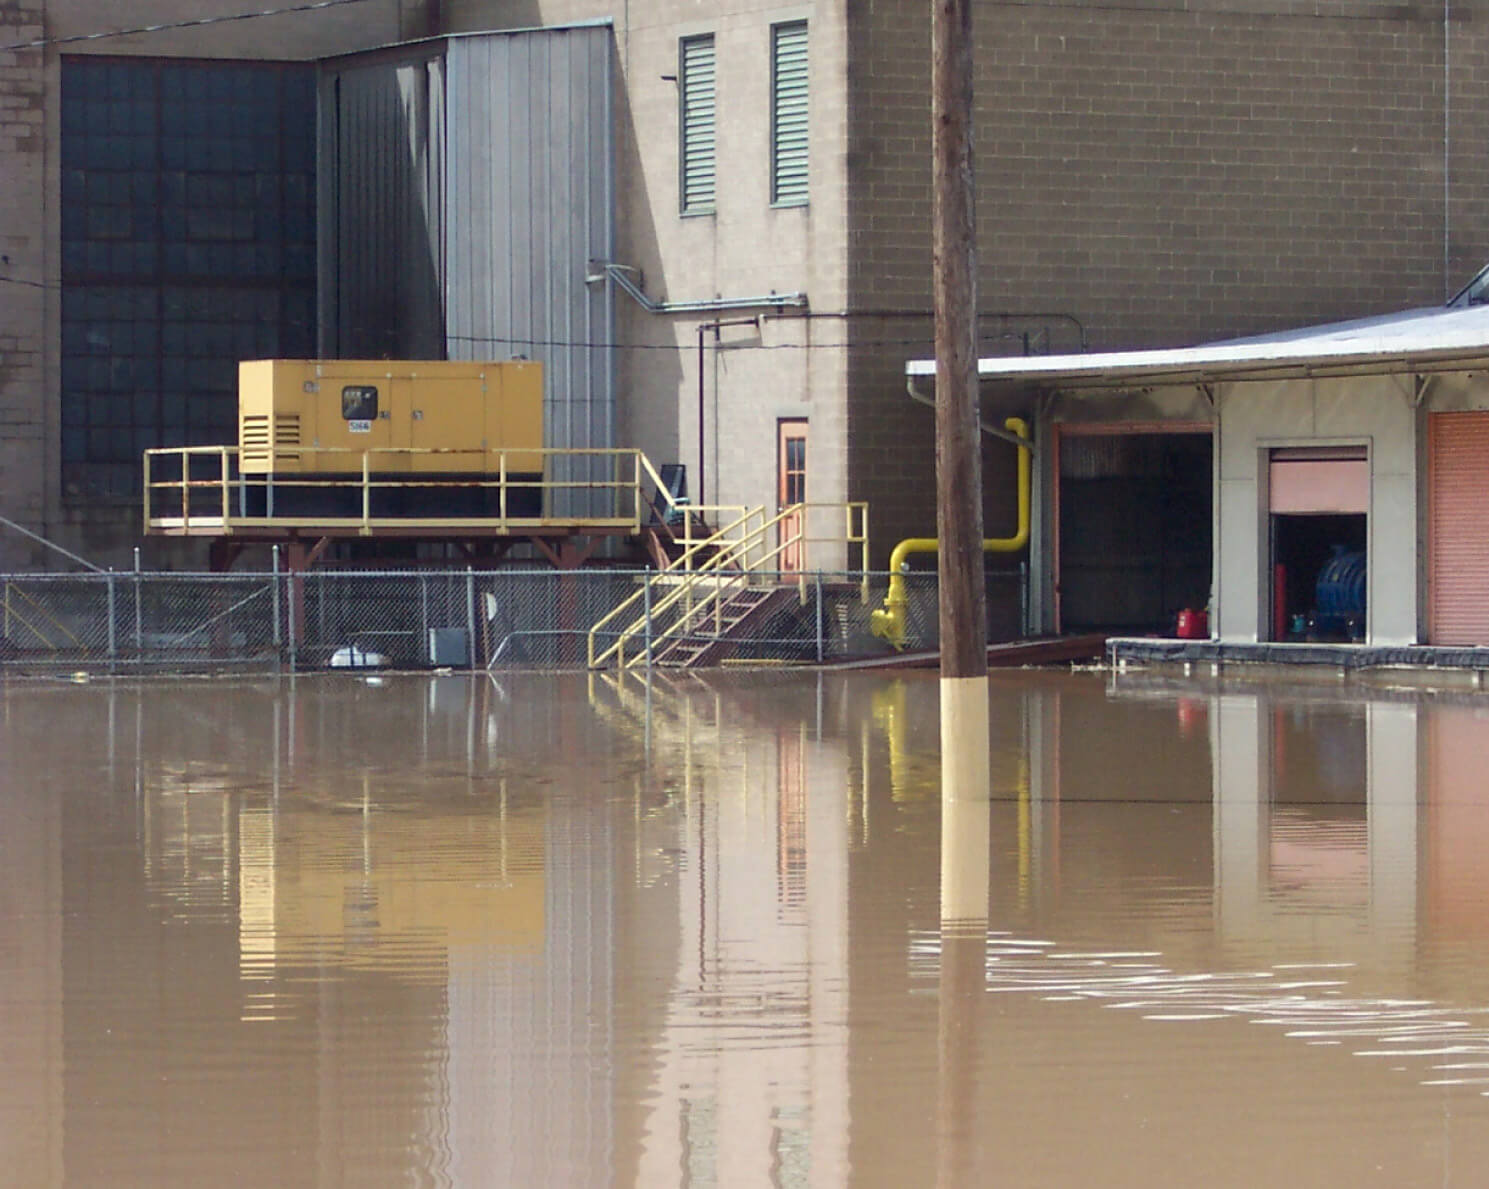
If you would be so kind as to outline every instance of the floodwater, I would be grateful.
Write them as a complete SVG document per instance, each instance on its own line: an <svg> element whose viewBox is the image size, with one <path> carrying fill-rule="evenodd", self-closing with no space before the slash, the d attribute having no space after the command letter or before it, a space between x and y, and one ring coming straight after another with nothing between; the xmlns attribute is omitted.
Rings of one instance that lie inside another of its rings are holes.
<svg viewBox="0 0 1489 1189"><path fill-rule="evenodd" d="M1085 674L997 674L993 679L993 802L940 807L934 675L719 674L663 680L578 675L302 677L297 680L0 683L0 1183L17 1185L894 1186L1478 1186L1489 1167L1489 698Z"/></svg>

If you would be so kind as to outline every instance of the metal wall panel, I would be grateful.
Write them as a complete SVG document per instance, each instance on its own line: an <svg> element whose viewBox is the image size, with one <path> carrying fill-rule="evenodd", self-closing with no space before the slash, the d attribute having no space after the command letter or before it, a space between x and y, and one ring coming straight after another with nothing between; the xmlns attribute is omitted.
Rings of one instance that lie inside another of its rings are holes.
<svg viewBox="0 0 1489 1189"><path fill-rule="evenodd" d="M331 63L323 73L320 104L321 254L321 356L332 358L438 359L444 357L444 126L443 62L428 46L419 46L400 59Z"/></svg>
<svg viewBox="0 0 1489 1189"><path fill-rule="evenodd" d="M447 347L450 358L502 359L518 354L543 361L546 375L545 440L552 447L609 447L615 445L613 301L609 284L586 284L590 262L613 259L612 31L607 25L561 29L473 35L450 40L447 55L448 207ZM605 493L574 493L554 501L553 514L604 514L612 503ZM609 478L609 462L553 467L554 479Z"/></svg>

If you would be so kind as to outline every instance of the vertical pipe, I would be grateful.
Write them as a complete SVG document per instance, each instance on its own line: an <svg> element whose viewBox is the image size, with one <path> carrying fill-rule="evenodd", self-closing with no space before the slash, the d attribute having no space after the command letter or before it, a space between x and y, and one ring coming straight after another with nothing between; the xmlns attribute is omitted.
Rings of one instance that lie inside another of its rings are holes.
<svg viewBox="0 0 1489 1189"><path fill-rule="evenodd" d="M705 403L704 360L704 336L706 324L699 324L697 331L697 359L698 377L697 410L698 461L696 504L701 505L705 504Z"/></svg>
<svg viewBox="0 0 1489 1189"><path fill-rule="evenodd" d="M1443 7L1443 235L1443 286L1444 300L1450 299L1454 292L1451 282L1451 171L1451 34L1450 30L1451 10L1451 0L1444 0Z"/></svg>

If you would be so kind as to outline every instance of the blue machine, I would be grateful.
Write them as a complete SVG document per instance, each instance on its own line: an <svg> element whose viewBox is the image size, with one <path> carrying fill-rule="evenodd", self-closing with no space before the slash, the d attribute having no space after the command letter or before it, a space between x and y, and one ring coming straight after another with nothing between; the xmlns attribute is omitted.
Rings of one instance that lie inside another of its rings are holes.
<svg viewBox="0 0 1489 1189"><path fill-rule="evenodd" d="M1364 636L1366 602L1366 554L1362 551L1351 551L1345 546L1335 544L1332 548L1332 555L1319 572L1315 590L1315 608L1311 623L1314 633L1324 636L1343 636L1356 640Z"/></svg>

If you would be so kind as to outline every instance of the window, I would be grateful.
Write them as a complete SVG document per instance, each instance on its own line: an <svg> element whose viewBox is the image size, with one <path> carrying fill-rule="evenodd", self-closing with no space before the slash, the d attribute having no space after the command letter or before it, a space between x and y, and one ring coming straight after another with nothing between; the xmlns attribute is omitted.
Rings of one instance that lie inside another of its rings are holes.
<svg viewBox="0 0 1489 1189"><path fill-rule="evenodd" d="M706 213L715 210L715 47L713 34L682 39L680 46L680 207L683 213Z"/></svg>
<svg viewBox="0 0 1489 1189"><path fill-rule="evenodd" d="M374 386L357 385L342 387L342 417L348 421L372 421L378 418L378 389Z"/></svg>
<svg viewBox="0 0 1489 1189"><path fill-rule="evenodd" d="M801 21L772 26L771 157L771 202L776 205L802 205L808 202L808 77L807 22Z"/></svg>

